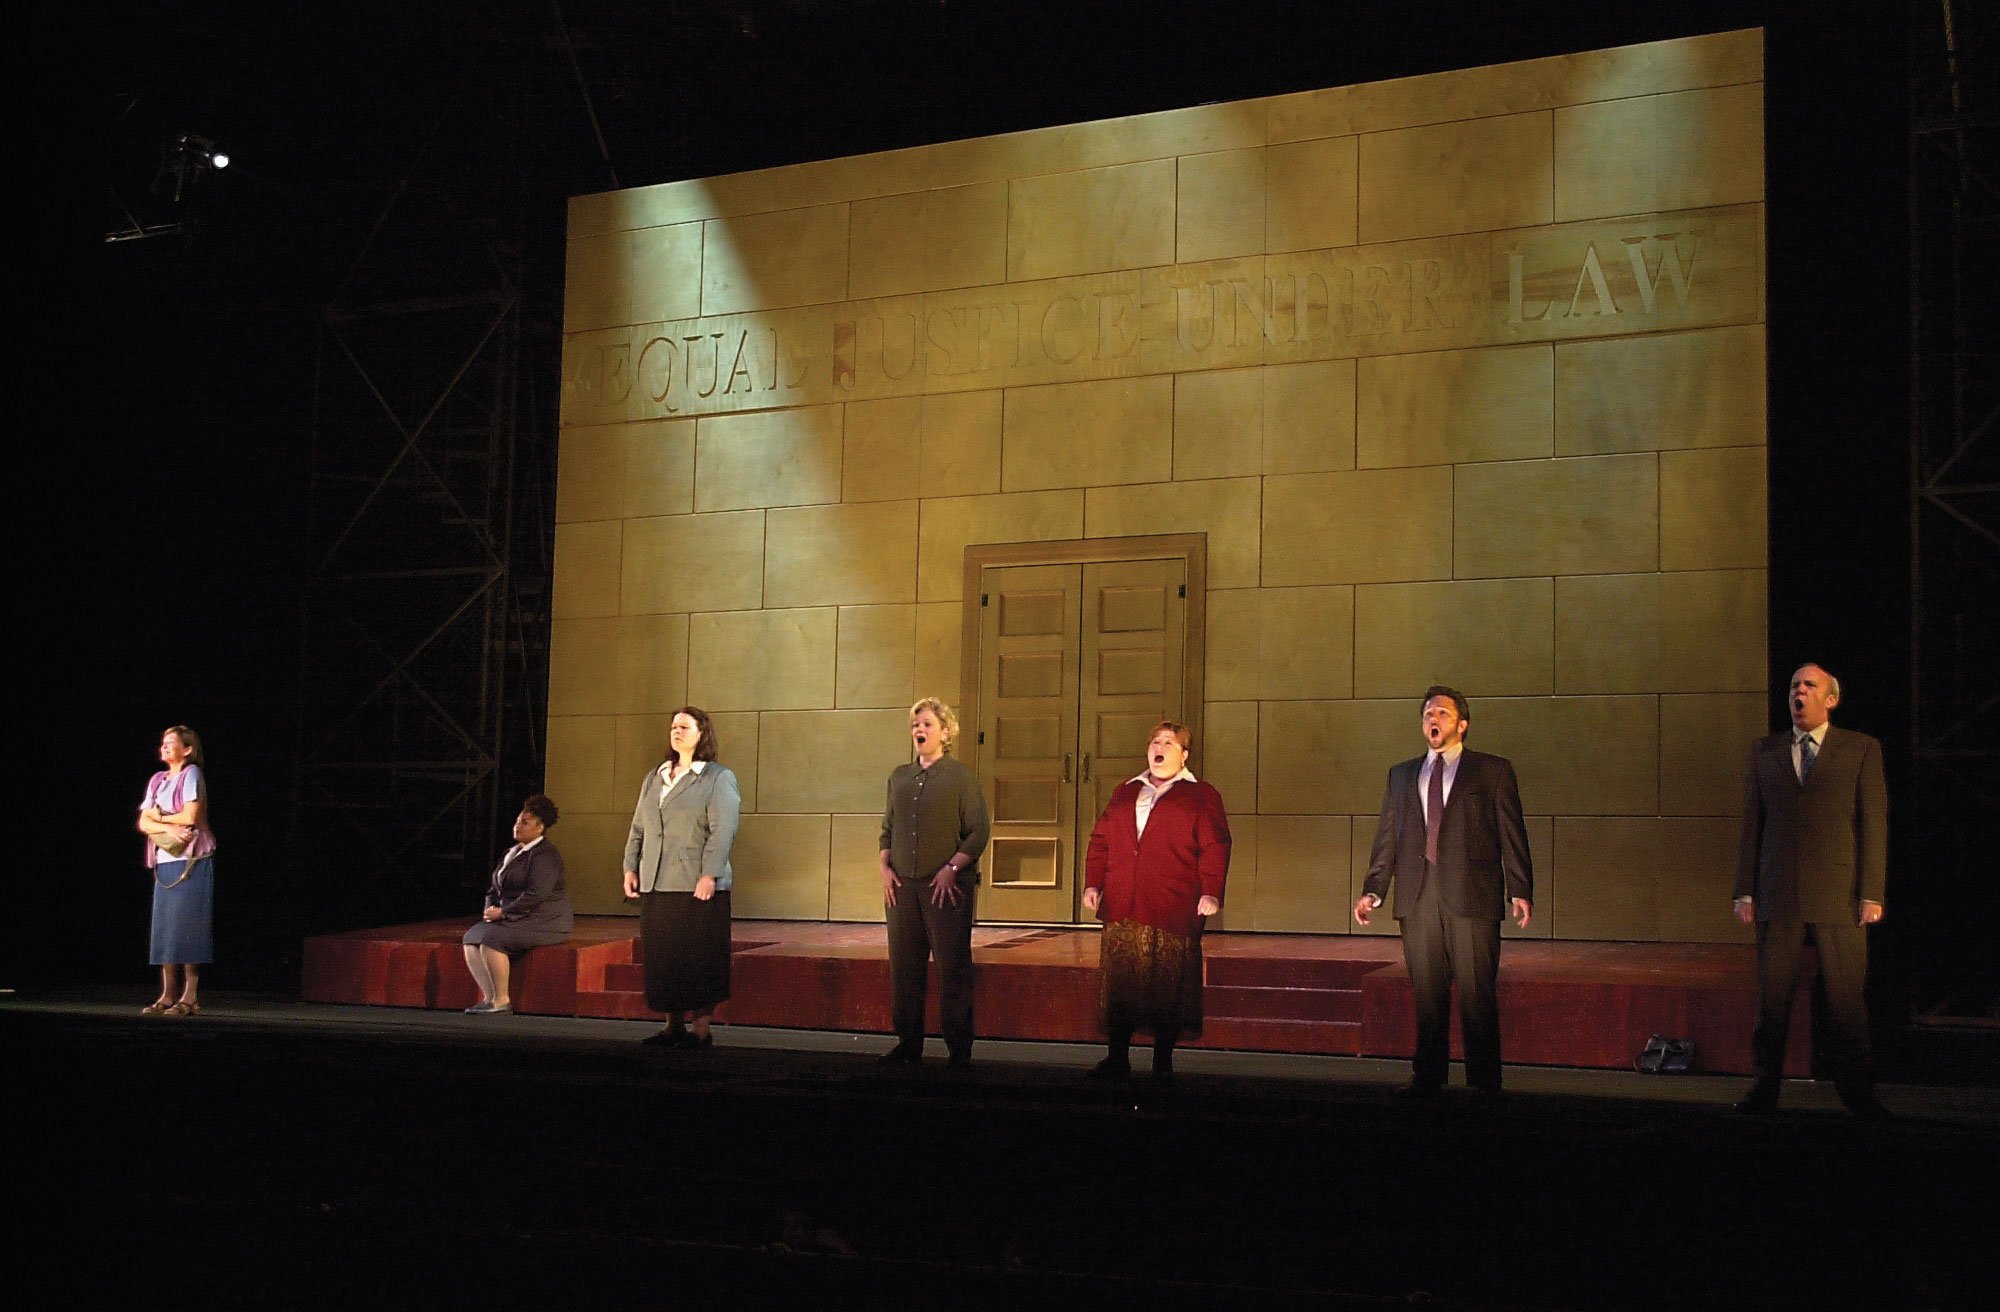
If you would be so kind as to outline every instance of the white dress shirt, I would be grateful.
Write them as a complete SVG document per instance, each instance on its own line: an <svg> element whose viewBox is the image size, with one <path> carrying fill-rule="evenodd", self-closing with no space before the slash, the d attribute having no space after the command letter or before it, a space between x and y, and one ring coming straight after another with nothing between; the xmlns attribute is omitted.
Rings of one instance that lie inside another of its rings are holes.
<svg viewBox="0 0 2000 1312"><path fill-rule="evenodd" d="M1135 801L1135 820L1138 835L1142 837L1147 824L1151 810L1159 798L1178 782L1183 781L1195 782L1195 776L1184 766L1177 775L1163 781L1155 782L1149 771L1136 776L1130 781L1140 783L1140 791Z"/></svg>
<svg viewBox="0 0 2000 1312"><path fill-rule="evenodd" d="M1791 746L1791 759L1795 775L1803 784L1806 778L1803 766L1802 741L1809 736L1815 743L1815 761L1819 752L1823 750L1826 734L1831 721L1823 721L1820 725L1810 731L1802 732L1794 730Z"/></svg>
<svg viewBox="0 0 2000 1312"><path fill-rule="evenodd" d="M1463 752L1463 746L1462 742L1449 745L1440 751L1429 753L1419 775L1419 798L1427 826L1429 822L1430 779L1434 771L1440 767L1440 761L1444 770L1443 793L1444 800L1448 804L1457 771Z"/></svg>
<svg viewBox="0 0 2000 1312"><path fill-rule="evenodd" d="M671 762L664 762L657 772L661 782L661 790L659 796L659 805L664 806L671 792L691 774L698 775L704 772L707 761L695 760L689 767L670 776Z"/></svg>

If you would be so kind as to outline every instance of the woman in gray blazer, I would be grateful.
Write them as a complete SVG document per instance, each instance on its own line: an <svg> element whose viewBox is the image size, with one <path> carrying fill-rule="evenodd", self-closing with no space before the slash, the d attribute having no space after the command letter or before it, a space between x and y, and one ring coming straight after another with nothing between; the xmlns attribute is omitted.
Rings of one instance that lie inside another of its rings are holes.
<svg viewBox="0 0 2000 1312"><path fill-rule="evenodd" d="M705 1048L713 1044L710 1021L714 1009L730 995L730 849L739 823L740 795L734 773L717 761L717 739L708 713L686 705L672 714L667 759L642 782L623 859L624 894L641 902L641 943L647 1006L666 1015L666 1027L644 1041L651 1046Z"/></svg>

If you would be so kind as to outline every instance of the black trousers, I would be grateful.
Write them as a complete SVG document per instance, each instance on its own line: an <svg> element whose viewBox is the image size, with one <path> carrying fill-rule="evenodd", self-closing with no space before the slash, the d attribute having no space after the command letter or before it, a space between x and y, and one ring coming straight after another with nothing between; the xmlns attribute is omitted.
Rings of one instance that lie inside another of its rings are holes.
<svg viewBox="0 0 2000 1312"><path fill-rule="evenodd" d="M1777 920L1756 923L1759 1016L1752 1040L1758 1078L1774 1080L1781 1078L1806 929L1811 929L1819 963L1816 997L1824 1005L1815 1030L1822 1038L1837 1086L1843 1093L1873 1090L1874 1072L1865 993L1867 954L1867 929L1851 922L1812 922Z"/></svg>
<svg viewBox="0 0 2000 1312"><path fill-rule="evenodd" d="M934 906L930 881L904 880L898 885L895 905L886 908L893 995L892 1019L900 1043L919 1044L923 1041L928 959L936 957L940 979L940 1018L946 1045L953 1055L970 1055L974 1034L974 1000L971 932L975 919L976 885L959 884L956 905Z"/></svg>
<svg viewBox="0 0 2000 1312"><path fill-rule="evenodd" d="M1413 912L1401 920L1404 955L1414 990L1418 1033L1413 1075L1418 1084L1435 1087L1445 1083L1449 1057L1449 1012L1453 984L1457 986L1467 1083L1475 1088L1497 1091L1501 1086L1501 1061L1497 990L1500 922L1454 916L1445 907L1437 871L1429 868Z"/></svg>

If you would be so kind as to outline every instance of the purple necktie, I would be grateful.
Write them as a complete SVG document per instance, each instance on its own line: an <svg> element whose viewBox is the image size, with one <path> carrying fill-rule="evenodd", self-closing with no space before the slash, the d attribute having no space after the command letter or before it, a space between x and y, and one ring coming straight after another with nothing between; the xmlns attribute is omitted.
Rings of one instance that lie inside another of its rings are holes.
<svg viewBox="0 0 2000 1312"><path fill-rule="evenodd" d="M1426 834L1425 855L1427 861L1434 865L1438 863L1438 840L1442 816L1445 805L1444 783L1445 763L1440 752L1433 756L1427 794Z"/></svg>

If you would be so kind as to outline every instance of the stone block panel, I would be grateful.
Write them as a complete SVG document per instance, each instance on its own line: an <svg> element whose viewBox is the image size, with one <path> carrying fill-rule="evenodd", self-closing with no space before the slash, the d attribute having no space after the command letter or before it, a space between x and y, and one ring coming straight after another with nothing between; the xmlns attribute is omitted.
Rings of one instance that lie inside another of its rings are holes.
<svg viewBox="0 0 2000 1312"><path fill-rule="evenodd" d="M1007 183L997 181L855 201L851 208L850 296L865 298L996 284L1006 279Z"/></svg>
<svg viewBox="0 0 2000 1312"><path fill-rule="evenodd" d="M888 709L805 711L768 711L760 717L759 764L759 801L762 812L881 813L889 772L910 759L907 707Z"/></svg>
<svg viewBox="0 0 2000 1312"><path fill-rule="evenodd" d="M549 695L549 716L636 714L670 709L685 699L687 680L688 617L684 615L629 615L621 617L558 620L553 623Z"/></svg>
<svg viewBox="0 0 2000 1312"><path fill-rule="evenodd" d="M1443 525L1453 497L1452 470L1447 466L1268 477L1264 488L1262 582L1266 587L1324 583L1360 583L1446 578L1452 575L1452 537Z"/></svg>
<svg viewBox="0 0 2000 1312"><path fill-rule="evenodd" d="M1651 570L1660 567L1661 512L1658 458L1650 454L1460 465L1453 472L1453 561L1458 578L1617 573Z"/></svg>
<svg viewBox="0 0 2000 1312"><path fill-rule="evenodd" d="M913 680L916 628L915 605L843 606L839 609L837 637L836 704L838 708L907 708L915 699Z"/></svg>
<svg viewBox="0 0 2000 1312"><path fill-rule="evenodd" d="M1358 139L1352 135L1281 143L1265 149L1266 164L1264 252L1275 252L1335 248L1354 244L1357 239Z"/></svg>
<svg viewBox="0 0 2000 1312"><path fill-rule="evenodd" d="M1550 114L1537 112L1464 120L1362 135L1359 142L1359 240L1377 242L1552 223L1552 123Z"/></svg>
<svg viewBox="0 0 2000 1312"><path fill-rule="evenodd" d="M1463 689L1469 696L1550 694L1554 691L1555 615L1554 582L1546 577L1358 586L1354 593L1354 696L1419 698L1426 687L1441 683Z"/></svg>
<svg viewBox="0 0 2000 1312"><path fill-rule="evenodd" d="M886 917L879 871L881 813L877 812L859 815L835 815L830 818L829 920L882 923Z"/></svg>
<svg viewBox="0 0 2000 1312"><path fill-rule="evenodd" d="M1085 492L1085 537L1118 537L1172 533L1203 533L1207 535L1207 568L1210 587L1241 587L1255 584L1259 569L1259 480L1250 478L1091 488Z"/></svg>
<svg viewBox="0 0 2000 1312"><path fill-rule="evenodd" d="M693 511L695 420L654 420L596 427L564 429L561 436L556 515L557 523L684 514Z"/></svg>
<svg viewBox="0 0 2000 1312"><path fill-rule="evenodd" d="M1010 282L1170 264L1174 262L1176 162L1170 158L1017 179L1010 184L1008 211L1007 275Z"/></svg>
<svg viewBox="0 0 2000 1312"><path fill-rule="evenodd" d="M963 591L965 546L977 544L1057 540L1083 537L1084 493L1080 488L1050 491L924 500L920 513L918 569L920 602L955 601Z"/></svg>
<svg viewBox="0 0 2000 1312"><path fill-rule="evenodd" d="M619 808L624 787L615 773L617 718L609 716L551 716L547 723L545 770L542 789L565 812L613 812Z"/></svg>
<svg viewBox="0 0 2000 1312"><path fill-rule="evenodd" d="M1274 475L1352 470L1356 465L1357 396L1356 363L1350 359L1271 365L1261 369L1263 430L1262 473Z"/></svg>
<svg viewBox="0 0 2000 1312"><path fill-rule="evenodd" d="M1768 731L1768 698L1762 693L1671 695L1661 697L1660 811L1663 815L1733 817L1741 814L1750 744Z"/></svg>
<svg viewBox="0 0 2000 1312"><path fill-rule="evenodd" d="M1187 373L1173 377L1173 477L1181 481L1257 475L1262 471L1261 452L1264 433L1263 369L1250 368Z"/></svg>
<svg viewBox="0 0 2000 1312"><path fill-rule="evenodd" d="M688 700L709 710L773 710L834 705L837 612L833 606L701 614L691 617L689 627Z"/></svg>
<svg viewBox="0 0 2000 1312"><path fill-rule="evenodd" d="M625 521L621 567L620 608L625 615L760 607L763 597L765 528L763 512L748 511L638 519Z"/></svg>
<svg viewBox="0 0 2000 1312"><path fill-rule="evenodd" d="M1554 113L1555 217L1559 221L1614 215L1653 213L1764 200L1764 112L1762 83L1758 82L1561 107Z"/></svg>
<svg viewBox="0 0 2000 1312"><path fill-rule="evenodd" d="M622 888L622 855L630 827L631 811L629 804L616 812L587 812L569 810L559 795L551 794L564 809L554 840L559 843L567 871L566 886L576 913L584 915L635 915L635 905L624 900Z"/></svg>
<svg viewBox="0 0 2000 1312"><path fill-rule="evenodd" d="M922 400L918 395L846 403L842 426L841 496L843 502L873 502L908 499L916 489L918 456L921 448Z"/></svg>
<svg viewBox="0 0 2000 1312"><path fill-rule="evenodd" d="M1667 570L1762 568L1767 562L1766 450L1764 446L1664 452L1660 453L1660 568Z"/></svg>
<svg viewBox="0 0 2000 1312"><path fill-rule="evenodd" d="M776 509L766 515L764 604L768 607L881 604L912 601L916 592L918 501L909 500Z"/></svg>
<svg viewBox="0 0 2000 1312"><path fill-rule="evenodd" d="M1175 200L1176 226L1175 262L1184 263L1264 253L1266 217L1266 158L1262 147L1184 156L1179 159Z"/></svg>
<svg viewBox="0 0 2000 1312"><path fill-rule="evenodd" d="M1559 931L1564 938L1653 941L1750 942L1751 930L1734 919L1731 907L1737 834L1736 820L1626 817L1601 819L1565 816L1556 819L1556 860L1563 886Z"/></svg>
<svg viewBox="0 0 2000 1312"><path fill-rule="evenodd" d="M845 203L748 214L703 223L701 273L701 314L710 316L838 301L847 297L849 208Z"/></svg>
<svg viewBox="0 0 2000 1312"><path fill-rule="evenodd" d="M1205 704L1202 739L1196 743L1191 768L1220 791L1233 828L1236 815L1253 815L1257 809L1257 743L1259 712L1256 702L1209 702Z"/></svg>
<svg viewBox="0 0 2000 1312"><path fill-rule="evenodd" d="M564 333L618 326L670 321L697 316L701 312L702 230L698 223L682 223L572 239L567 245L564 296Z"/></svg>
<svg viewBox="0 0 2000 1312"><path fill-rule="evenodd" d="M697 511L719 511L836 502L842 497L842 444L843 406L810 406L743 414L706 416L699 420L695 501Z"/></svg>
<svg viewBox="0 0 2000 1312"><path fill-rule="evenodd" d="M1552 455L1554 392L1552 347L1539 345L1373 357L1358 362L1355 392L1357 462L1365 468L1534 458Z"/></svg>
<svg viewBox="0 0 2000 1312"><path fill-rule="evenodd" d="M1357 814L1378 812L1389 766L1422 752L1420 706L1408 700L1264 702L1259 709L1258 806L1261 814Z"/></svg>
<svg viewBox="0 0 2000 1312"><path fill-rule="evenodd" d="M1558 344L1556 348L1556 454L1573 455L1704 447L1756 446L1766 443L1766 343L1762 323L1687 332Z"/></svg>
<svg viewBox="0 0 2000 1312"><path fill-rule="evenodd" d="M828 918L830 819L828 815L757 814L743 815L731 856L733 874L732 915L744 919L824 920Z"/></svg>
<svg viewBox="0 0 2000 1312"><path fill-rule="evenodd" d="M1510 758L1515 768L1525 810L1541 815L1657 815L1658 807L1659 718L1657 697L1471 698L1472 746Z"/></svg>
<svg viewBox="0 0 2000 1312"><path fill-rule="evenodd" d="M1556 579L1556 676L1558 693L1728 692L1757 690L1765 680L1767 572L1761 569L1572 577Z"/></svg>
<svg viewBox="0 0 2000 1312"><path fill-rule="evenodd" d="M553 619L570 619L618 615L621 605L622 522L615 520L558 524L556 528L550 602Z"/></svg>
<svg viewBox="0 0 2000 1312"><path fill-rule="evenodd" d="M1001 487L1010 492L1053 488L1148 482L1168 479L1172 472L1173 379L1167 375L1012 389L1005 394L1001 472Z"/></svg>
<svg viewBox="0 0 2000 1312"><path fill-rule="evenodd" d="M1346 815L1260 815L1257 819L1257 848L1254 925L1240 927L1266 932L1340 932L1348 922L1348 857L1352 841L1352 820Z"/></svg>

